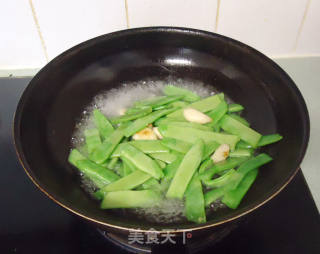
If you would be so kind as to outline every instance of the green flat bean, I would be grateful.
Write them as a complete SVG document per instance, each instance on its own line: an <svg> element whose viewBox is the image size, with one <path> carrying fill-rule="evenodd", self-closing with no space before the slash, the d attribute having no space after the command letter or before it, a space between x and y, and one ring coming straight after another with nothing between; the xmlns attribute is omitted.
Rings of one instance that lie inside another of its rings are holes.
<svg viewBox="0 0 320 254"><path fill-rule="evenodd" d="M144 108L139 111L135 112L136 113L127 114L117 117L110 119L110 120L113 124L117 124L123 122L125 122L137 119L147 115L151 113L152 111L152 107L149 106Z"/></svg>
<svg viewBox="0 0 320 254"><path fill-rule="evenodd" d="M164 162L168 164L169 164L176 160L177 158L177 157L174 153L168 152L166 153L150 153L149 156L153 158Z"/></svg>
<svg viewBox="0 0 320 254"><path fill-rule="evenodd" d="M251 145L246 142L242 140L241 140L237 143L236 148L242 149L241 148L247 149L252 148L252 145Z"/></svg>
<svg viewBox="0 0 320 254"><path fill-rule="evenodd" d="M154 206L161 200L161 197L159 193L151 190L141 190L137 191L129 190L124 190L126 191L121 191L109 192L105 194L102 201L101 206L102 209L121 208L142 208Z"/></svg>
<svg viewBox="0 0 320 254"><path fill-rule="evenodd" d="M200 164L204 148L204 146L203 141L199 140L194 144L184 157L177 170L173 178L168 190L166 194L166 197L171 198L175 198L182 199L185 191L195 171L196 171Z"/></svg>
<svg viewBox="0 0 320 254"><path fill-rule="evenodd" d="M187 106L188 107L195 109L204 113L209 111L212 110L218 106L221 101L220 97L218 95L214 95L198 101L194 102ZM167 115L167 117L168 117L172 118L181 120L180 119L184 120L183 109L179 109L174 112Z"/></svg>
<svg viewBox="0 0 320 254"><path fill-rule="evenodd" d="M215 174L221 172L225 170L229 170L238 166L247 160L249 159L246 157L240 157L238 158L229 158L226 160L215 164L210 168L202 172L201 173L199 176L201 180L208 180L212 178Z"/></svg>
<svg viewBox="0 0 320 254"><path fill-rule="evenodd" d="M215 189L209 191L204 194L205 206L207 206L207 207L213 202L222 197L226 191L225 191L224 187L219 188Z"/></svg>
<svg viewBox="0 0 320 254"><path fill-rule="evenodd" d="M150 179L143 183L141 187L144 189L151 189L155 190L157 189L159 190L161 188L159 182L154 178L150 178Z"/></svg>
<svg viewBox="0 0 320 254"><path fill-rule="evenodd" d="M229 155L229 157L236 157L251 156L253 152L253 149L252 149L239 148L235 150L230 152Z"/></svg>
<svg viewBox="0 0 320 254"><path fill-rule="evenodd" d="M199 172L200 174L204 172L205 171L210 167L210 169L213 165L213 162L211 158L207 158L209 159L204 160L201 164L199 168Z"/></svg>
<svg viewBox="0 0 320 254"><path fill-rule="evenodd" d="M88 153L91 154L95 148L102 144L101 143L100 134L98 129L94 128L95 129L88 129L84 131L84 133L87 149Z"/></svg>
<svg viewBox="0 0 320 254"><path fill-rule="evenodd" d="M101 113L98 109L95 109L93 112L93 116L94 122L99 131L101 136L105 139L110 136L110 135L114 130L113 126L112 125L108 120L106 116Z"/></svg>
<svg viewBox="0 0 320 254"><path fill-rule="evenodd" d="M114 150L116 146L120 143L124 136L123 133L123 129L121 129L126 127L124 126L120 127L114 131L113 131L111 135L102 142L102 144L95 148L95 149L89 156L90 159L95 162L99 164L101 164L105 162L110 156Z"/></svg>
<svg viewBox="0 0 320 254"><path fill-rule="evenodd" d="M202 189L201 181L198 179L197 175L194 175L191 180L186 190L185 197L185 213L188 220L197 223L202 223L206 222L205 204L204 197Z"/></svg>
<svg viewBox="0 0 320 254"><path fill-rule="evenodd" d="M160 167L160 168L164 169L165 168L167 164L164 162L158 159L155 159L155 160Z"/></svg>
<svg viewBox="0 0 320 254"><path fill-rule="evenodd" d="M156 120L163 116L175 111L174 107L173 109L166 109L153 112L150 114L144 117L140 118L136 120L124 130L124 133L126 137L130 137L131 136L137 132L145 128L148 124L152 123Z"/></svg>
<svg viewBox="0 0 320 254"><path fill-rule="evenodd" d="M122 149L120 155L121 158L124 158L131 162L136 168L149 174L157 179L159 179L163 177L163 173L161 169L157 163L149 157L139 150L133 146L129 144L125 144L125 145Z"/></svg>
<svg viewBox="0 0 320 254"><path fill-rule="evenodd" d="M254 147L256 147L261 137L261 134L260 134L254 130L246 126L237 120L225 114L221 120L221 126L225 131L238 136L243 140L245 141Z"/></svg>
<svg viewBox="0 0 320 254"><path fill-rule="evenodd" d="M168 104L181 99L182 97L183 99L183 95L175 95L171 96L162 96L156 97L142 101L139 101L135 103L135 106L151 106L152 108L156 108L160 106Z"/></svg>
<svg viewBox="0 0 320 254"><path fill-rule="evenodd" d="M151 178L151 176L150 175L139 170L137 170L122 178L109 184L101 189L101 191L106 192L116 191L125 190L131 190L147 181L147 180Z"/></svg>
<svg viewBox="0 0 320 254"><path fill-rule="evenodd" d="M160 140L134 140L136 141L132 141L128 142L119 144L114 151L111 156L111 158L115 157L119 157L122 147L127 143L134 146L135 147L140 150L144 153L148 154L153 153L164 153L169 152L169 149L165 146L164 146Z"/></svg>
<svg viewBox="0 0 320 254"><path fill-rule="evenodd" d="M260 140L259 141L258 146L263 146L267 145L280 141L283 137L281 135L277 134L269 134L271 135L266 135L262 136Z"/></svg>
<svg viewBox="0 0 320 254"><path fill-rule="evenodd" d="M127 176L131 174L132 172L136 171L136 168L131 162L124 158L122 158L123 164L123 176Z"/></svg>
<svg viewBox="0 0 320 254"><path fill-rule="evenodd" d="M199 96L191 91L190 90L175 86L171 85L166 85L163 90L164 94L169 95L181 95L183 96L183 100L190 102L194 102L200 100L200 96Z"/></svg>
<svg viewBox="0 0 320 254"><path fill-rule="evenodd" d="M228 106L226 102L223 100L222 100L215 109L206 113L212 120L213 121L205 125L212 126L213 126L217 124L222 117L226 114L228 110Z"/></svg>
<svg viewBox="0 0 320 254"><path fill-rule="evenodd" d="M204 180L203 183L208 187L212 188L216 188L221 187L232 182L234 182L240 179L241 175L234 170L235 169L231 169L223 175L217 178L210 180Z"/></svg>
<svg viewBox="0 0 320 254"><path fill-rule="evenodd" d="M178 156L176 160L170 164L167 164L166 169L165 167L163 171L166 179L172 179L174 176L179 166L180 165L183 158L182 156Z"/></svg>
<svg viewBox="0 0 320 254"><path fill-rule="evenodd" d="M119 179L119 178L120 177L110 170L103 167L102 166L90 161L80 154L80 152L75 149L73 149L70 154L68 159L70 163L76 167L98 187L100 188L110 183Z"/></svg>
<svg viewBox="0 0 320 254"><path fill-rule="evenodd" d="M228 107L228 112L230 113L242 111L244 108L242 105L238 104L229 104Z"/></svg>
<svg viewBox="0 0 320 254"><path fill-rule="evenodd" d="M116 158L112 158L107 165L107 168L112 169L114 169L119 159L118 157L114 157Z"/></svg>
<svg viewBox="0 0 320 254"><path fill-rule="evenodd" d="M249 127L250 125L250 123L244 118L237 114L233 113L232 114L228 114L229 116L240 122L246 126Z"/></svg>
<svg viewBox="0 0 320 254"><path fill-rule="evenodd" d="M225 193L222 199L222 202L230 208L235 209L238 207L241 201L255 180L258 174L258 170L257 168L252 170L245 176L236 189L232 190L229 191Z"/></svg>
<svg viewBox="0 0 320 254"><path fill-rule="evenodd" d="M164 137L161 141L162 144L172 150L182 153L187 153L191 147L192 145L193 144L189 143L183 141L168 137Z"/></svg>
<svg viewBox="0 0 320 254"><path fill-rule="evenodd" d="M158 127L158 129L163 137L168 137L173 138L187 142L191 143L195 143L198 139L202 139L204 142L208 144L210 142L216 142L220 144L228 144L232 150L234 149L236 144L239 140L239 139L240 138L235 135L226 134L213 132L204 131L191 128L187 128L170 125L162 125Z"/></svg>
<svg viewBox="0 0 320 254"><path fill-rule="evenodd" d="M213 154L213 153L220 145L220 144L214 141L207 141L209 142L205 143L205 146L203 155L202 160L205 160L206 159Z"/></svg>
<svg viewBox="0 0 320 254"><path fill-rule="evenodd" d="M167 125L171 125L181 127L192 128L205 131L212 131L212 128L208 126L203 125L198 123L191 122L175 121L171 120L170 122L170 118L166 118L168 119Z"/></svg>

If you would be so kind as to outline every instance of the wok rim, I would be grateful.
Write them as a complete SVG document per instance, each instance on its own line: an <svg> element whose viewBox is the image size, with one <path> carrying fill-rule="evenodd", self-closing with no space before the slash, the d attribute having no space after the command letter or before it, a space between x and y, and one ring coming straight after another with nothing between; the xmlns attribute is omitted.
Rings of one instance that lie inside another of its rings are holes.
<svg viewBox="0 0 320 254"><path fill-rule="evenodd" d="M90 47L100 41L111 39L115 37L137 33L156 32L170 32L190 34L204 36L221 39L246 49L258 57L262 58L266 63L275 68L282 77L288 81L288 84L297 98L298 105L303 115L303 124L306 131L300 152L296 169L290 174L286 178L282 183L278 183L266 198L262 201L250 207L249 209L231 217L214 223L207 223L199 226L196 224L187 228L172 229L163 231L157 230L152 231L158 233L169 232L174 234L212 228L233 221L250 213L262 206L278 195L291 181L295 176L300 168L300 165L306 153L310 136L310 120L308 110L304 99L300 91L291 78L280 66L264 54L253 48L237 40L218 34L206 31L195 29L180 27L174 27L158 26L156 27L144 27L131 29L127 29L102 35L83 42L65 51L53 59L42 68L32 79L24 90L20 98L15 112L13 118L13 128L12 126L14 148L19 161L25 172L31 180L43 193L57 204L74 214L88 221L93 222L99 225L118 230L130 231L147 233L151 231L149 230L128 227L111 224L88 216L83 213L72 208L60 201L55 195L48 192L44 186L36 178L33 174L33 171L27 161L24 154L20 137L20 124L23 113L24 106L27 100L29 94L37 80L45 71L50 70L52 65L66 56L82 49Z"/></svg>

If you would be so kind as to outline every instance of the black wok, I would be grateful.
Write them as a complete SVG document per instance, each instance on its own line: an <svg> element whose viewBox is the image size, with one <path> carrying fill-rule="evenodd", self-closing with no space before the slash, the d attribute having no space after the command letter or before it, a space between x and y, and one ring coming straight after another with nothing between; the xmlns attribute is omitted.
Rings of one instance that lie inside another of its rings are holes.
<svg viewBox="0 0 320 254"><path fill-rule="evenodd" d="M298 89L288 75L274 62L251 47L226 37L204 31L182 28L157 27L126 30L104 35L85 42L61 54L44 67L32 80L21 97L14 120L14 137L17 154L27 174L40 190L61 206L98 226L121 233L126 233L131 229L147 230L151 228L158 230L170 228L175 233L190 230L200 231L211 229L249 213L274 197L289 183L297 171L305 153L309 137L309 118L305 103ZM80 180L72 167L67 161L72 133L84 107L90 103L95 95L120 85L125 82L137 81L148 78L163 79L170 77L197 80L209 85L223 92L233 100L245 106L244 115L256 130L264 134L281 133L285 138L278 143L262 149L274 158L273 162L261 168L258 178L237 210L222 209L207 217L207 223L199 225L187 222L178 224L163 224L153 223L117 212L100 210L98 203L90 198L80 186Z"/></svg>

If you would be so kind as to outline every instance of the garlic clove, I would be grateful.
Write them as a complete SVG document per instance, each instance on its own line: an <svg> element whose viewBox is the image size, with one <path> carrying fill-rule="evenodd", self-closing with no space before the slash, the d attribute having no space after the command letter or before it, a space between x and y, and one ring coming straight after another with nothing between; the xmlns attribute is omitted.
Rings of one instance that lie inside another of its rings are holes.
<svg viewBox="0 0 320 254"><path fill-rule="evenodd" d="M126 110L127 109L123 108L119 110L119 115L125 115L126 111Z"/></svg>
<svg viewBox="0 0 320 254"><path fill-rule="evenodd" d="M211 158L215 164L216 163L223 161L229 156L230 150L230 146L227 144L221 144L215 151L212 155Z"/></svg>
<svg viewBox="0 0 320 254"><path fill-rule="evenodd" d="M157 140L157 137L153 130L150 128L146 128L134 134L132 137L133 140Z"/></svg>
<svg viewBox="0 0 320 254"><path fill-rule="evenodd" d="M201 124L205 124L210 122L213 120L210 117L199 111L195 109L191 108L187 108L183 110L183 114L185 119L190 122L200 123Z"/></svg>

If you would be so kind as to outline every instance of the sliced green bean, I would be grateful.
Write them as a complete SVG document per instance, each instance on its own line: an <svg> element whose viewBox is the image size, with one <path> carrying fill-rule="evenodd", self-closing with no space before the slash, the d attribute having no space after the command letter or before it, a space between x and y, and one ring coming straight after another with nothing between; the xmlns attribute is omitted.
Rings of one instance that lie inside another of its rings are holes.
<svg viewBox="0 0 320 254"><path fill-rule="evenodd" d="M236 148L242 149L241 148L247 149L252 148L252 145L251 145L246 142L242 140L241 140L237 143Z"/></svg>
<svg viewBox="0 0 320 254"><path fill-rule="evenodd" d="M238 104L229 104L228 107L228 112L230 113L242 111L244 108L242 105Z"/></svg>
<svg viewBox="0 0 320 254"><path fill-rule="evenodd" d="M155 160L160 167L160 168L164 169L165 168L167 164L164 162L158 159L155 159Z"/></svg>
<svg viewBox="0 0 320 254"><path fill-rule="evenodd" d="M119 128L112 132L112 134L102 142L102 144L95 149L89 156L90 159L95 162L99 164L103 163L109 158L116 146L120 143L124 136L123 133L123 129L121 129L125 127L119 127Z"/></svg>
<svg viewBox="0 0 320 254"><path fill-rule="evenodd" d="M182 199L185 191L195 171L196 171L200 164L203 153L204 147L203 141L199 140L194 144L184 157L176 172L173 179L172 180L168 190L166 194L166 197L171 198L175 198Z"/></svg>
<svg viewBox="0 0 320 254"><path fill-rule="evenodd" d="M204 160L201 164L199 168L199 173L203 173L206 169L211 168L213 166L213 162L211 158L207 158L209 159Z"/></svg>
<svg viewBox="0 0 320 254"><path fill-rule="evenodd" d="M127 176L131 174L132 172L136 171L136 167L128 160L124 158L122 158L123 164L123 176Z"/></svg>
<svg viewBox="0 0 320 254"><path fill-rule="evenodd" d="M183 99L183 95L174 95L172 96L162 96L156 97L142 101L139 101L135 103L135 106L151 106L152 108L156 108L160 106L165 105L170 103L181 99L182 97Z"/></svg>
<svg viewBox="0 0 320 254"><path fill-rule="evenodd" d="M137 132L145 128L148 124L152 123L156 120L163 116L175 111L175 109L163 109L165 110L161 110L153 112L150 114L144 117L140 118L136 120L124 130L124 133L126 137L130 137L131 136Z"/></svg>
<svg viewBox="0 0 320 254"><path fill-rule="evenodd" d="M154 124L155 126L159 126L164 124L165 125L169 124L173 122L187 123L188 122L184 119L177 119L179 120L175 119L166 117L161 117L161 118L155 121Z"/></svg>
<svg viewBox="0 0 320 254"><path fill-rule="evenodd" d="M153 177L151 178L145 182L143 183L141 187L144 189L154 189L152 190L160 189L160 185L158 181L154 178Z"/></svg>
<svg viewBox="0 0 320 254"><path fill-rule="evenodd" d="M72 165L76 167L76 165L77 161L82 160L88 159L76 149L72 149L69 154L68 160Z"/></svg>
<svg viewBox="0 0 320 254"><path fill-rule="evenodd" d="M181 127L192 128L205 131L212 131L212 128L208 126L203 125L198 123L190 122L177 121L173 121L171 120L170 122L170 118L166 118L169 120L167 124L170 125Z"/></svg>
<svg viewBox="0 0 320 254"><path fill-rule="evenodd" d="M178 168L181 163L183 158L182 156L178 156L176 160L170 164L167 164L166 168L164 168L164 172L163 170L166 179L172 179L174 176Z"/></svg>
<svg viewBox="0 0 320 254"><path fill-rule="evenodd" d="M101 136L105 139L110 136L114 129L112 125L108 120L106 116L103 114L97 109L96 108L93 112L93 116L94 122L99 131Z"/></svg>
<svg viewBox="0 0 320 254"><path fill-rule="evenodd" d="M101 206L102 209L121 208L142 208L154 206L161 200L161 197L159 193L152 190L141 190L137 191L129 190L123 190L125 191L120 191L110 192L106 193L102 201Z"/></svg>
<svg viewBox="0 0 320 254"><path fill-rule="evenodd" d="M178 95L183 96L183 100L190 102L194 102L200 100L200 96L195 93L191 91L190 90L175 86L171 85L166 85L163 90L164 94L168 95Z"/></svg>
<svg viewBox="0 0 320 254"><path fill-rule="evenodd" d="M229 114L229 116L240 122L246 126L248 126L249 128L250 124L245 118L244 118L237 114L231 113L233 114Z"/></svg>
<svg viewBox="0 0 320 254"><path fill-rule="evenodd" d="M215 174L221 172L225 170L229 170L238 166L247 160L249 159L246 157L240 157L238 158L229 158L226 160L215 164L210 168L202 172L201 172L200 176L199 176L201 180L208 180L212 178Z"/></svg>
<svg viewBox="0 0 320 254"><path fill-rule="evenodd" d="M203 183L208 187L212 188L216 188L221 187L232 182L236 181L241 178L241 175L234 170L235 169L231 169L223 175L217 178L210 180L204 180Z"/></svg>
<svg viewBox="0 0 320 254"><path fill-rule="evenodd" d="M107 192L125 190L131 190L147 181L147 180L151 178L152 177L148 174L138 170L137 170L122 178L109 184L101 189L103 192Z"/></svg>
<svg viewBox="0 0 320 254"><path fill-rule="evenodd" d="M236 189L232 190L229 191L225 193L222 199L222 202L230 208L235 209L238 207L241 201L255 180L258 174L258 170L257 168L252 170L245 176Z"/></svg>
<svg viewBox="0 0 320 254"><path fill-rule="evenodd" d="M271 135L266 135L262 136L260 140L259 141L258 146L263 146L267 145L280 141L283 137L281 135L277 134L269 134Z"/></svg>
<svg viewBox="0 0 320 254"><path fill-rule="evenodd" d="M192 145L193 144L189 143L183 141L168 137L164 137L161 141L162 144L170 149L171 149L178 152L183 153L187 153L190 149Z"/></svg>
<svg viewBox="0 0 320 254"><path fill-rule="evenodd" d="M165 153L151 153L148 155L155 159L162 161L169 164L176 160L177 158L177 157L174 153L169 152Z"/></svg>
<svg viewBox="0 0 320 254"><path fill-rule="evenodd" d="M187 106L188 107L198 110L204 113L209 111L212 110L218 106L221 101L220 97L218 95L214 95L198 101L194 102ZM174 112L167 115L167 117L168 117L172 118L181 120L180 119L184 120L183 109L179 109Z"/></svg>
<svg viewBox="0 0 320 254"><path fill-rule="evenodd" d="M119 159L118 157L114 157L116 158L112 158L109 162L107 166L107 168L111 169L115 169L114 168L116 165Z"/></svg>
<svg viewBox="0 0 320 254"><path fill-rule="evenodd" d="M213 154L213 153L220 145L220 144L214 141L210 141L206 143L205 142L205 146L203 155L202 160L205 160L206 159Z"/></svg>
<svg viewBox="0 0 320 254"><path fill-rule="evenodd" d="M239 148L235 150L230 152L229 155L229 157L236 157L251 156L253 152L253 149L252 149Z"/></svg>
<svg viewBox="0 0 320 254"><path fill-rule="evenodd" d="M113 124L117 124L123 122L125 122L137 119L147 115L151 113L152 111L152 107L149 106L144 108L139 111L135 112L136 113L127 114L117 117L110 119L110 120Z"/></svg>
<svg viewBox="0 0 320 254"><path fill-rule="evenodd" d="M140 150L144 153L148 154L153 153L164 153L169 152L169 149L165 146L164 146L160 140L134 140L136 141L132 141L124 143L119 144L114 151L111 156L111 158L115 157L119 157L120 155L121 150L124 145L124 144L128 143L128 144L132 145Z"/></svg>
<svg viewBox="0 0 320 254"><path fill-rule="evenodd" d="M205 125L213 126L217 124L222 117L226 114L228 110L228 106L226 102L223 100L222 100L215 109L206 113L212 120L213 121Z"/></svg>
<svg viewBox="0 0 320 254"><path fill-rule="evenodd" d="M70 154L68 159L70 163L76 167L98 187L100 188L110 183L119 179L119 178L120 177L110 170L105 168L100 165L94 163L87 159L82 155L81 155L79 151L75 149L73 149Z"/></svg>
<svg viewBox="0 0 320 254"><path fill-rule="evenodd" d="M122 149L120 155L121 158L124 158L131 162L136 168L144 172L149 174L157 179L159 179L163 177L163 173L161 169L157 163L138 149L133 146L129 144L125 144L125 145Z"/></svg>
<svg viewBox="0 0 320 254"><path fill-rule="evenodd" d="M191 180L186 190L185 197L185 213L188 220L197 223L202 223L206 222L205 203L204 198L201 181L199 179L196 174L194 175Z"/></svg>
<svg viewBox="0 0 320 254"><path fill-rule="evenodd" d="M204 194L205 206L208 206L213 202L217 200L223 196L226 191L225 191L224 187L219 188L215 189L209 191Z"/></svg>
<svg viewBox="0 0 320 254"><path fill-rule="evenodd" d="M272 159L268 154L262 153L258 155L257 156L250 159L245 162L238 168L237 172L242 173L240 174L245 175L252 170L256 168L258 168L267 163L273 160Z"/></svg>
<svg viewBox="0 0 320 254"><path fill-rule="evenodd" d="M245 141L254 147L256 147L261 137L261 134L260 134L254 130L246 126L237 120L227 115L225 115L221 120L221 126L225 131L238 136L243 140Z"/></svg>
<svg viewBox="0 0 320 254"><path fill-rule="evenodd" d="M173 107L179 108L183 108L187 106L188 105L190 104L184 101L176 101L169 104L169 105Z"/></svg>
<svg viewBox="0 0 320 254"><path fill-rule="evenodd" d="M191 128L187 128L170 125L162 125L158 127L158 129L163 137L169 137L178 139L186 142L193 143L197 142L198 139L202 139L203 141L207 143L212 142L216 142L220 144L228 144L232 150L234 149L236 144L239 140L239 137L235 135L226 134L213 132L204 131Z"/></svg>
<svg viewBox="0 0 320 254"><path fill-rule="evenodd" d="M123 114L128 115L135 114L139 112L144 109L148 109L151 107L149 106L143 106L139 107L133 107L126 109L125 113Z"/></svg>
<svg viewBox="0 0 320 254"><path fill-rule="evenodd" d="M94 128L95 129L88 129L84 131L84 133L87 149L88 153L91 154L95 148L102 144L101 143L100 134L98 129Z"/></svg>

